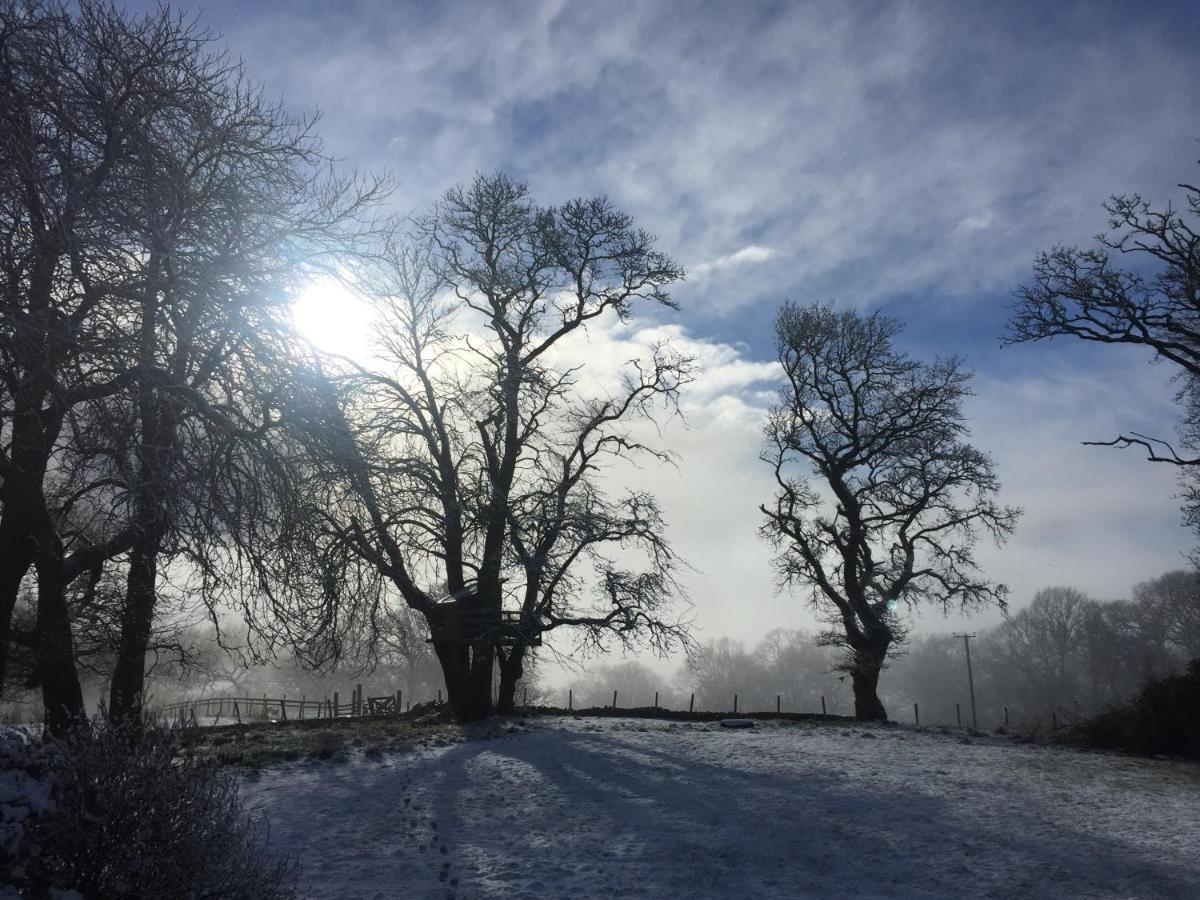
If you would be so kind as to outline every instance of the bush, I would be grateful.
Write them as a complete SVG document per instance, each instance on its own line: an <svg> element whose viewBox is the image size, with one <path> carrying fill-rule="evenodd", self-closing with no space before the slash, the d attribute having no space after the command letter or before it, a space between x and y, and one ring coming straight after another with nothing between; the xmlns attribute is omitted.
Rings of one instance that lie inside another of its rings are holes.
<svg viewBox="0 0 1200 900"><path fill-rule="evenodd" d="M1132 702L1109 710L1072 728L1065 737L1068 742L1101 749L1116 749L1147 755L1166 755L1200 759L1200 658L1189 663L1187 674L1158 680L1147 684Z"/></svg>
<svg viewBox="0 0 1200 900"><path fill-rule="evenodd" d="M47 896L52 891L74 890L86 898L219 898L231 900L292 897L291 868L267 855L266 834L250 821L241 806L235 777L220 770L212 760L180 760L178 730L148 723L139 730L98 720L86 724L66 742L41 741L10 729L0 742L4 796L0 796L5 858L5 881L26 896Z"/></svg>

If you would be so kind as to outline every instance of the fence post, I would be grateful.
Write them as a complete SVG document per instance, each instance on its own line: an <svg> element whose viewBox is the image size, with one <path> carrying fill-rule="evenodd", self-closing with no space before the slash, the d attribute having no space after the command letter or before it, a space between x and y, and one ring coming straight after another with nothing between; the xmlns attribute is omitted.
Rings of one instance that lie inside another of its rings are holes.
<svg viewBox="0 0 1200 900"><path fill-rule="evenodd" d="M689 706L689 711L690 713L694 711L694 700L695 696L694 692L690 695Z"/></svg>
<svg viewBox="0 0 1200 900"><path fill-rule="evenodd" d="M915 725L919 727L919 708L918 703L914 702L913 706L914 710L914 715Z"/></svg>
<svg viewBox="0 0 1200 900"><path fill-rule="evenodd" d="M656 691L654 697L654 708L658 709L659 705L659 692Z"/></svg>
<svg viewBox="0 0 1200 900"><path fill-rule="evenodd" d="M1009 725L1009 710L1007 706L1003 706L1004 714L1004 723L1007 728Z"/></svg>
<svg viewBox="0 0 1200 900"><path fill-rule="evenodd" d="M613 695L613 701L612 706L614 710L617 709L617 698L618 694L617 690L614 690Z"/></svg>
<svg viewBox="0 0 1200 900"><path fill-rule="evenodd" d="M735 693L733 703L733 711L736 715L738 711L738 695L739 694Z"/></svg>
<svg viewBox="0 0 1200 900"><path fill-rule="evenodd" d="M569 711L573 710L573 689L569 688L568 695L568 709Z"/></svg>
<svg viewBox="0 0 1200 900"><path fill-rule="evenodd" d="M402 702L403 692L401 688L396 691L396 699L395 704L397 717L402 713Z"/></svg>
<svg viewBox="0 0 1200 900"><path fill-rule="evenodd" d="M442 699L442 692L440 688L437 691L437 703L441 705Z"/></svg>
<svg viewBox="0 0 1200 900"><path fill-rule="evenodd" d="M776 712L778 716L781 712L781 695L777 694L776 701L777 699L776 708Z"/></svg>
<svg viewBox="0 0 1200 900"><path fill-rule="evenodd" d="M340 714L339 703L339 692L335 691L333 694L332 709L332 718L336 718Z"/></svg>
<svg viewBox="0 0 1200 900"><path fill-rule="evenodd" d="M822 695L821 698L822 715L827 715L826 708L826 700L824 695Z"/></svg>
<svg viewBox="0 0 1200 900"><path fill-rule="evenodd" d="M961 728L961 712L960 703L956 703L956 717L957 725Z"/></svg>
<svg viewBox="0 0 1200 900"><path fill-rule="evenodd" d="M286 694L281 699L280 703L281 705L281 717L285 724L288 720L286 710Z"/></svg>
<svg viewBox="0 0 1200 900"><path fill-rule="evenodd" d="M239 707L236 698L233 703L234 710L238 725L242 724Z"/></svg>
<svg viewBox="0 0 1200 900"><path fill-rule="evenodd" d="M363 687L361 683L356 685L357 706L357 710L356 714L360 716L364 715L364 706Z"/></svg>

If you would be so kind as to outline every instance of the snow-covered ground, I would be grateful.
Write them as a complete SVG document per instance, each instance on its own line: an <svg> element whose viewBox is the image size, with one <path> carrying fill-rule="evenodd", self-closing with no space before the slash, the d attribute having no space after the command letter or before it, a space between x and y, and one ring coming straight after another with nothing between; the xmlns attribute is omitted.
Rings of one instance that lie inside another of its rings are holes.
<svg viewBox="0 0 1200 900"><path fill-rule="evenodd" d="M244 785L248 805L270 821L272 845L293 853L303 865L301 896L309 898L717 898L1025 897L1200 898L1200 766L1034 747L996 738L973 738L894 727L847 727L760 723L751 730L733 731L711 723L673 723L642 720L549 718L489 727L466 741L437 738L406 752L334 762L299 763L265 770Z"/></svg>

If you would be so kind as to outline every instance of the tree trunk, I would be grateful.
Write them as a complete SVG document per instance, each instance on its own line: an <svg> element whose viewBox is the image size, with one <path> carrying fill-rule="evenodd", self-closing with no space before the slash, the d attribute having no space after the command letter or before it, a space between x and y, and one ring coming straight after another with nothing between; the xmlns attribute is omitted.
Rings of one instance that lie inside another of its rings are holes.
<svg viewBox="0 0 1200 900"><path fill-rule="evenodd" d="M38 599L36 620L38 676L42 688L46 731L52 734L64 734L85 715L82 693L75 662L74 646L66 597L67 582L61 542L53 533L42 537L37 556Z"/></svg>
<svg viewBox="0 0 1200 900"><path fill-rule="evenodd" d="M450 641L434 641L434 647L441 665L447 690L448 700L457 720L464 723L481 720L493 714L492 695L492 672L495 652L490 644L472 644Z"/></svg>
<svg viewBox="0 0 1200 900"><path fill-rule="evenodd" d="M46 530L48 518L42 493L42 487L48 456L40 444L41 433L19 417L14 421L10 464L0 491L0 691L2 691L6 672L8 646L11 636L11 620L22 582L34 560L40 543L45 539L35 533Z"/></svg>
<svg viewBox="0 0 1200 900"><path fill-rule="evenodd" d="M854 666L851 672L855 706L855 719L861 721L886 721L887 717L886 711L878 696L877 688L880 674L886 654L886 647L881 651L874 649L867 651L856 651Z"/></svg>
<svg viewBox="0 0 1200 900"><path fill-rule="evenodd" d="M173 401L143 381L138 387L138 408L140 423L139 467L133 512L138 533L131 548L124 609L122 615L119 650L111 682L109 714L114 720L139 721L144 703L145 664L156 606L157 563L163 540L170 526L169 511L174 476L173 465L179 441L176 424L178 417ZM145 301L143 307L141 362L148 367L154 364L155 312L153 301Z"/></svg>
<svg viewBox="0 0 1200 900"><path fill-rule="evenodd" d="M523 675L523 659L527 648L522 644L517 644L511 648L507 655L499 654L499 668L500 672L499 693L496 711L503 715L512 715L515 711L515 695L517 684Z"/></svg>
<svg viewBox="0 0 1200 900"><path fill-rule="evenodd" d="M495 651L485 624L491 619L482 612L487 609L500 609L499 595L492 604L484 603L478 594L472 594L452 602L436 604L424 612L431 631L435 651L442 669L450 705L458 721L466 723L481 720L493 714L492 685Z"/></svg>
<svg viewBox="0 0 1200 900"><path fill-rule="evenodd" d="M36 544L29 533L27 523L29 519L5 496L3 504L3 515L0 519L0 695L3 691L7 671L8 649L11 638L11 628L12 618L22 582L33 561Z"/></svg>
<svg viewBox="0 0 1200 900"><path fill-rule="evenodd" d="M62 323L51 313L55 269L62 247L57 233L40 226L35 229L36 254L28 270L30 281L25 297L28 304L28 314L18 332L19 338L6 354L6 367L10 375L20 372L15 388L10 384L12 407L8 468L0 492L0 691L3 687L12 616L24 575L43 552L56 553L61 563L63 550L46 511L43 485L52 449L62 426L64 410L46 401L54 396L55 381L49 373L60 360L59 354L68 342L52 342L56 326ZM48 530L55 537L54 547L48 545L42 532ZM65 599L65 581L59 591ZM53 567L52 559L47 555L46 563Z"/></svg>
<svg viewBox="0 0 1200 900"><path fill-rule="evenodd" d="M151 631L156 600L157 562L160 542L157 534L140 539L131 551L125 603L122 618L119 650L110 686L109 716L116 720L136 722L140 719L144 701L145 662Z"/></svg>

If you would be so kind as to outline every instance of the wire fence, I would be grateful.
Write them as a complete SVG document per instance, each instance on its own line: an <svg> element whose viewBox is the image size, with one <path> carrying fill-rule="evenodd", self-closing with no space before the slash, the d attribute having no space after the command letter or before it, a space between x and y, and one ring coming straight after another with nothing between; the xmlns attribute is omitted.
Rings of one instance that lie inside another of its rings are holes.
<svg viewBox="0 0 1200 900"><path fill-rule="evenodd" d="M594 687L577 693L573 687L552 691L537 688L531 701L529 690L518 691L516 706L519 713L535 709L574 712L598 710L610 715L620 712L750 716L815 716L844 717L853 714L853 703L845 697L825 695L790 696L783 693L770 694L730 692L728 696L673 690L599 693ZM344 694L338 690L322 697L210 696L150 706L147 711L167 720L198 727L222 725L375 717L397 717L411 714L415 699L402 689L369 697L359 683ZM925 707L918 701L906 707L893 704L888 708L893 720L918 726L1034 731L1074 724L1085 717L1079 705L1034 712L990 705L982 711L965 702L954 702L952 712L945 701ZM419 712L427 712L429 704L441 705L445 694L439 689L434 696L416 702Z"/></svg>

